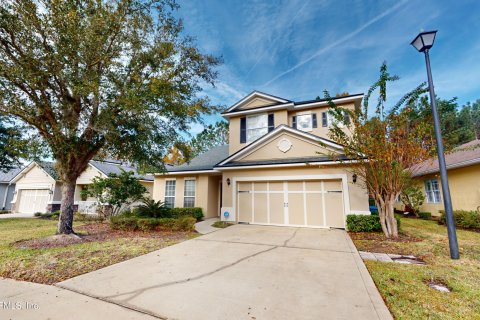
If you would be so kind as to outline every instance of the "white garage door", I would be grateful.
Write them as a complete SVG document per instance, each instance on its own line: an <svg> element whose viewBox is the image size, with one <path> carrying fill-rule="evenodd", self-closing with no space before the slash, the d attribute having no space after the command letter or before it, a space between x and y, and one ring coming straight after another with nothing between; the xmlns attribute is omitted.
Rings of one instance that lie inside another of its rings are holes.
<svg viewBox="0 0 480 320"><path fill-rule="evenodd" d="M309 181L259 181L237 182L237 209L239 222L292 226L323 227L345 228L343 194L341 180L321 180Z"/></svg>
<svg viewBox="0 0 480 320"><path fill-rule="evenodd" d="M47 189L24 189L20 191L19 200L19 204L17 212L24 213L31 213L40 212L44 213L46 210L49 197L49 193Z"/></svg>

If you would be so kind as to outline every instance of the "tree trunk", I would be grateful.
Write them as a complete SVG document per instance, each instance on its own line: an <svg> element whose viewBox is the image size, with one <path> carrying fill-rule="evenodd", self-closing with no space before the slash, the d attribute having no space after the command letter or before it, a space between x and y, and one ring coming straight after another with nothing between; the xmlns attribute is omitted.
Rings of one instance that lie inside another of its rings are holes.
<svg viewBox="0 0 480 320"><path fill-rule="evenodd" d="M76 182L76 179L69 178L64 180L62 187L61 213L60 213L58 225L57 230L57 234L69 234L74 233L73 228L74 203L74 198Z"/></svg>
<svg viewBox="0 0 480 320"><path fill-rule="evenodd" d="M390 225L390 233L391 237L396 238L398 238L398 229L397 222L394 215L394 200L395 198L392 194L385 202L385 206L386 214L387 224Z"/></svg>
<svg viewBox="0 0 480 320"><path fill-rule="evenodd" d="M380 222L382 230L387 238L391 237L390 236L390 234L386 224L386 220L385 209L384 211L385 206L383 200L379 197L375 199L375 202L377 206L379 215Z"/></svg>

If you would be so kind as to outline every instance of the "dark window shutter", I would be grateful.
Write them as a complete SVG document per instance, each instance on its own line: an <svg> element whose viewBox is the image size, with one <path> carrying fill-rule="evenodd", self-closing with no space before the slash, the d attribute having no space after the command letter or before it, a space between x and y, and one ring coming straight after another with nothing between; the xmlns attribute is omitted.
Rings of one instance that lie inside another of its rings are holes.
<svg viewBox="0 0 480 320"><path fill-rule="evenodd" d="M296 129L297 127L297 117L295 116L293 116L292 121L292 127Z"/></svg>
<svg viewBox="0 0 480 320"><path fill-rule="evenodd" d="M314 113L310 116L312 116L312 126L313 128L317 128L317 115L318 114Z"/></svg>
<svg viewBox="0 0 480 320"><path fill-rule="evenodd" d="M327 112L322 112L322 127L327 127L328 125L328 123Z"/></svg>
<svg viewBox="0 0 480 320"><path fill-rule="evenodd" d="M348 113L346 111L344 114L344 123L345 125L349 125L350 123L350 117Z"/></svg>
<svg viewBox="0 0 480 320"><path fill-rule="evenodd" d="M274 124L274 114L272 113L273 114L268 114L268 132L273 131L275 127Z"/></svg>
<svg viewBox="0 0 480 320"><path fill-rule="evenodd" d="M240 143L246 143L246 117L242 117L240 120Z"/></svg>

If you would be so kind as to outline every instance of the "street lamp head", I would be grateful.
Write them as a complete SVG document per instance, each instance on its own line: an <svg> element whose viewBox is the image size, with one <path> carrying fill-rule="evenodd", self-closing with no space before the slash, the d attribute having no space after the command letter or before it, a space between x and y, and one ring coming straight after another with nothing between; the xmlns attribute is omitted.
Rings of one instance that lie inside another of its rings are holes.
<svg viewBox="0 0 480 320"><path fill-rule="evenodd" d="M437 32L436 30L434 31L422 32L418 34L416 38L411 42L411 45L415 47L419 52L423 52L428 49L429 49L433 46L435 38Z"/></svg>

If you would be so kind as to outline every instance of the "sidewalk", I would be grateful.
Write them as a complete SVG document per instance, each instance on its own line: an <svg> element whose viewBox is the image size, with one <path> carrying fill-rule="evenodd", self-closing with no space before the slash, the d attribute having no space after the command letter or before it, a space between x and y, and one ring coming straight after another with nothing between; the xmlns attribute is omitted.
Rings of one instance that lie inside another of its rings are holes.
<svg viewBox="0 0 480 320"><path fill-rule="evenodd" d="M219 218L210 218L203 221L199 222L195 224L195 229L198 233L202 234L206 234L220 230L220 228L216 228L211 226L213 223L220 220Z"/></svg>

